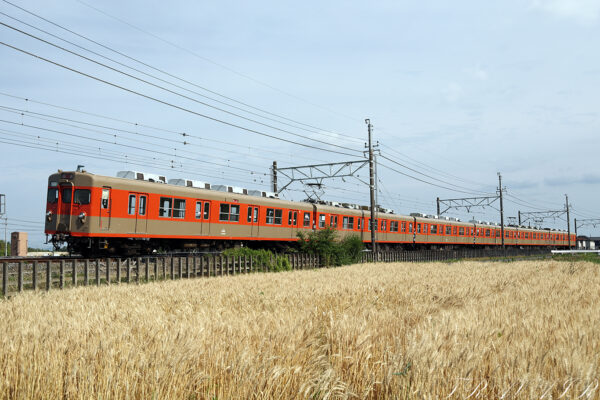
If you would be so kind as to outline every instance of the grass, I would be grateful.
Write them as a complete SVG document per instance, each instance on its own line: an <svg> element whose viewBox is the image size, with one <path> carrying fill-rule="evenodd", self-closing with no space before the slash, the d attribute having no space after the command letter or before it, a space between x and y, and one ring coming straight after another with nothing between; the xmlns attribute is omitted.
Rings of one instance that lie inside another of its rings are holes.
<svg viewBox="0 0 600 400"><path fill-rule="evenodd" d="M600 255L597 253L575 253L571 254L553 254L552 259L559 261L563 261L578 262L585 261L600 264Z"/></svg>
<svg viewBox="0 0 600 400"><path fill-rule="evenodd" d="M599 398L600 369L600 290L600 266L591 263L550 261L488 262L362 264L339 268L161 282L138 285L81 288L45 293L25 293L0 302L0 399L58 398L71 399L103 398L166 399L310 398L315 399L346 398L542 398Z"/></svg>

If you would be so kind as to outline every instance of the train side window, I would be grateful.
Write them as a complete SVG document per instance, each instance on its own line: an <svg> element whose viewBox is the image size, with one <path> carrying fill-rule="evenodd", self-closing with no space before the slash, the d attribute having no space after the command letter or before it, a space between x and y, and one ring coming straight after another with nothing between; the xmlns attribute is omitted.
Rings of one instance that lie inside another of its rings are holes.
<svg viewBox="0 0 600 400"><path fill-rule="evenodd" d="M282 217L283 211L280 209L275 209L275 211L274 224L279 225L283 224L282 223Z"/></svg>
<svg viewBox="0 0 600 400"><path fill-rule="evenodd" d="M208 220L210 215L210 201L209 203L208 201L204 203L204 220Z"/></svg>
<svg viewBox="0 0 600 400"><path fill-rule="evenodd" d="M273 224L274 222L274 216L275 210L271 208L267 208L266 219L266 223L269 224Z"/></svg>
<svg viewBox="0 0 600 400"><path fill-rule="evenodd" d="M298 212L296 211L294 211L293 220L293 226L297 226L298 218Z"/></svg>
<svg viewBox="0 0 600 400"><path fill-rule="evenodd" d="M47 198L47 202L53 204L57 203L58 201L58 189L56 188L49 188L48 191Z"/></svg>
<svg viewBox="0 0 600 400"><path fill-rule="evenodd" d="M459 234L460 236L464 236L464 227L460 227L459 230Z"/></svg>
<svg viewBox="0 0 600 400"><path fill-rule="evenodd" d="M413 231L413 223L409 223L408 227L409 231L409 233L412 233Z"/></svg>
<svg viewBox="0 0 600 400"><path fill-rule="evenodd" d="M485 235L486 237L490 237L490 230L488 229L485 230Z"/></svg>
<svg viewBox="0 0 600 400"><path fill-rule="evenodd" d="M258 207L254 207L254 211L253 222L256 223L258 222L259 215L259 211Z"/></svg>
<svg viewBox="0 0 600 400"><path fill-rule="evenodd" d="M386 231L387 227L387 220L382 220L381 223L381 231L384 232Z"/></svg>
<svg viewBox="0 0 600 400"><path fill-rule="evenodd" d="M222 221L228 221L229 219L229 209L230 205L228 204L222 203L220 206L219 220Z"/></svg>
<svg viewBox="0 0 600 400"><path fill-rule="evenodd" d="M310 227L310 213L306 212L304 212L303 221L303 226L306 227Z"/></svg>
<svg viewBox="0 0 600 400"><path fill-rule="evenodd" d="M433 234L437 234L437 224L436 226L435 224L431 226L431 228L430 233Z"/></svg>
<svg viewBox="0 0 600 400"><path fill-rule="evenodd" d="M455 227L457 226L453 227L453 235L457 235L457 227Z"/></svg>
<svg viewBox="0 0 600 400"><path fill-rule="evenodd" d="M450 226L446 226L445 233L445 235L451 235L452 231L452 227Z"/></svg>
<svg viewBox="0 0 600 400"><path fill-rule="evenodd" d="M175 198L173 204L173 217L181 219L185 218L186 200L183 199L179 199Z"/></svg>
<svg viewBox="0 0 600 400"><path fill-rule="evenodd" d="M360 230L362 229L362 218L358 218L357 221L357 229Z"/></svg>
<svg viewBox="0 0 600 400"><path fill-rule="evenodd" d="M252 219L253 207L248 207L247 214L247 222L250 223L252 222Z"/></svg>
<svg viewBox="0 0 600 400"><path fill-rule="evenodd" d="M344 229L348 229L348 217L346 216L344 216L342 220L342 228Z"/></svg>
<svg viewBox="0 0 600 400"><path fill-rule="evenodd" d="M145 195L141 195L139 198L138 214L142 216L144 216L146 213L146 204L147 198Z"/></svg>
<svg viewBox="0 0 600 400"><path fill-rule="evenodd" d="M135 215L136 205L136 196L135 194L131 194L129 195L128 206L128 214L131 215Z"/></svg>
<svg viewBox="0 0 600 400"><path fill-rule="evenodd" d="M230 221L233 222L239 222L240 210L240 206L238 205L231 205L230 208Z"/></svg>
<svg viewBox="0 0 600 400"><path fill-rule="evenodd" d="M401 225L401 232L406 232L406 222L402 222Z"/></svg>
<svg viewBox="0 0 600 400"><path fill-rule="evenodd" d="M288 225L291 226L292 226L293 211L292 213L292 211L288 211Z"/></svg>
<svg viewBox="0 0 600 400"><path fill-rule="evenodd" d="M195 218L197 219L201 219L202 217L202 202L200 201L196 201L195 212Z"/></svg>
<svg viewBox="0 0 600 400"><path fill-rule="evenodd" d="M160 215L158 216L167 218L171 217L171 212L172 198L162 197L160 199L159 214Z"/></svg>
<svg viewBox="0 0 600 400"><path fill-rule="evenodd" d="M324 214L320 214L319 217L319 228L324 228L326 223L326 216Z"/></svg>
<svg viewBox="0 0 600 400"><path fill-rule="evenodd" d="M65 203L71 203L72 188L63 188L62 191L62 202Z"/></svg>
<svg viewBox="0 0 600 400"><path fill-rule="evenodd" d="M338 218L337 214L334 218L334 227L337 228L338 226Z"/></svg>
<svg viewBox="0 0 600 400"><path fill-rule="evenodd" d="M428 232L428 224L423 224L423 234L427 234Z"/></svg>

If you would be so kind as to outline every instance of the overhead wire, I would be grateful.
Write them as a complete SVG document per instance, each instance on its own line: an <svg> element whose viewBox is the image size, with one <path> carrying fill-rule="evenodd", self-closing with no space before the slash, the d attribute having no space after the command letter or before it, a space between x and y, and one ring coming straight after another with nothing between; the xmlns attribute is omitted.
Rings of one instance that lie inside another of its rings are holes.
<svg viewBox="0 0 600 400"><path fill-rule="evenodd" d="M350 151L361 153L362 151L339 145L313 138L265 123L256 120L221 108L178 92L123 71L68 49L44 39L0 21L1 25L30 37L73 55L133 79L169 93L224 113L258 125L284 133L330 146ZM197 113L196 114L214 121L224 123L225 122L217 118L212 117L205 114ZM227 125L233 126L233 124L227 122ZM91 78L91 75L85 75Z"/></svg>
<svg viewBox="0 0 600 400"><path fill-rule="evenodd" d="M2 0L6 3L18 9L43 21L89 42L153 70L192 86L207 92L257 111L310 128L308 129L296 126L296 128L301 129L326 136L330 135L339 136L339 134L328 130L285 117L251 105L196 84L188 80L181 78L162 69L158 68L115 49L74 31L24 8L17 5L6 0ZM126 65L78 45L38 28L17 19L9 16L11 18L54 37L56 37L73 45L86 50L124 66ZM260 115L252 112L219 100L194 92L199 95L221 104L259 116ZM146 75L151 76L132 67L128 66L127 67L133 69ZM265 116L261 116L261 118L277 121L273 119ZM278 121L278 123L294 126L284 122ZM156 79L166 82L160 78L152 76ZM353 138L356 141L361 139Z"/></svg>
<svg viewBox="0 0 600 400"><path fill-rule="evenodd" d="M161 41L169 45L203 60L249 80L271 89L287 96L324 110L330 113L338 115L356 122L356 118L315 103L304 99L288 92L284 91L266 83L260 81L245 74L239 72L224 65L211 60L196 53L182 46L178 45L152 33L138 27L120 18L114 16L91 5L80 0L76 0L81 4L94 10L108 17L118 21L132 28Z"/></svg>

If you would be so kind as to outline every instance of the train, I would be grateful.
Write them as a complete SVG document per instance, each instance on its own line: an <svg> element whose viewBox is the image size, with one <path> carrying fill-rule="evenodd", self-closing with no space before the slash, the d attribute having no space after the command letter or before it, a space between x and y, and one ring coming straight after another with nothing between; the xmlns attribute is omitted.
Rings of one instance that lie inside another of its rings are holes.
<svg viewBox="0 0 600 400"><path fill-rule="evenodd" d="M293 246L299 240L297 232L307 233L325 229L335 229L339 237L356 234L369 249L371 238L370 207L344 203L329 203L281 200L276 194L222 185L215 185L187 179L167 179L163 176L131 171L121 171L114 177L96 175L84 170L68 171L59 170L48 177L45 229L47 240L57 248L66 246L69 252L84 255L119 255L148 254L159 251L179 251L192 252L215 251L242 246L254 248L281 248ZM442 249L496 247L502 244L501 227L495 224L419 214L400 215L386 209L378 209L375 226L377 243L380 249ZM555 248L565 248L575 241L575 236L562 231L509 225L504 228L504 245L516 247L543 246Z"/></svg>

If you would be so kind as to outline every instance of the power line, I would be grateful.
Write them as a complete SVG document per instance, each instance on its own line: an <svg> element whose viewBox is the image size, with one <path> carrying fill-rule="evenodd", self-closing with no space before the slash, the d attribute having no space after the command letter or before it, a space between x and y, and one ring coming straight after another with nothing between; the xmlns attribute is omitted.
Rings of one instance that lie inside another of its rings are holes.
<svg viewBox="0 0 600 400"><path fill-rule="evenodd" d="M354 154L328 149L324 149L319 147L282 138L269 134L219 119L168 102L136 91L116 84L67 66L11 45L4 42L0 42L1 45L11 48L17 51L62 68L111 86L136 95L179 110L236 128L270 138L292 144L327 152L350 156L356 156Z"/></svg>
<svg viewBox="0 0 600 400"><path fill-rule="evenodd" d="M1 25L61 50L108 69L138 81L191 101L241 119L284 133L330 146L360 153L361 151L344 146L334 144L300 134L252 119L210 104L196 99L165 87L154 83L105 64L68 49L7 24L0 22ZM222 123L226 123L219 119L198 113L196 114ZM93 76L85 74L91 78ZM229 125L233 126L233 124L227 123Z"/></svg>
<svg viewBox="0 0 600 400"><path fill-rule="evenodd" d="M297 96L260 81L247 75L234 70L224 65L211 60L183 47L142 29L132 24L110 14L86 3L80 0L76 0L81 4L94 10L108 17L118 21L132 28L161 41L169 45L203 60L226 70L244 78L269 88L282 94L326 111L348 119L356 122L356 118L339 112L315 103L309 101Z"/></svg>

